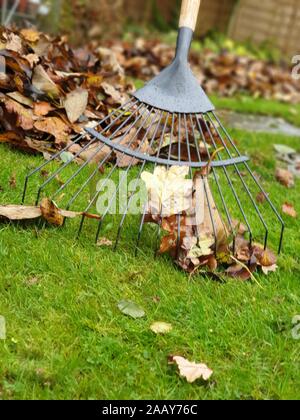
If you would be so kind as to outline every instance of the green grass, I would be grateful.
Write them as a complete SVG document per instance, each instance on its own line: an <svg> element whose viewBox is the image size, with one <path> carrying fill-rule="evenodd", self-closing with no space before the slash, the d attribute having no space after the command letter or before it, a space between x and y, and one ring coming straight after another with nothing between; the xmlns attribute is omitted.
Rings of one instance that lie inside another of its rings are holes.
<svg viewBox="0 0 300 420"><path fill-rule="evenodd" d="M136 259L129 245L132 233L130 227L125 230L124 244L115 254L110 248L97 248L87 232L80 241L75 241L73 223L63 229L39 228L38 223L16 224L0 223L0 314L6 318L7 339L0 342L0 398L5 399L217 399L299 399L300 375L300 342L293 339L291 333L293 316L300 314L299 296L300 288L300 262L299 218L295 220L284 216L287 226L284 252L279 261L279 270L269 277L257 276L263 288L256 284L231 281L223 285L198 275L191 279L179 270L165 257L154 259L151 250L142 251ZM275 165L273 143L284 143L297 148L300 139L232 131L233 137L238 138L240 147L252 156L254 169L263 176L263 183L279 209L285 200L293 203L300 214L299 180L295 188L288 190L277 183L274 177ZM25 173L40 162L41 158L24 155L1 145L0 150L0 203L19 202ZM215 371L212 381L206 385L199 383L190 385L178 376L175 368L167 365L167 356L177 354L206 364ZM122 299L130 299L143 306L147 315L145 319L133 320L121 314L116 305ZM148 329L152 323L160 320L172 323L173 331L165 336L156 336ZM17 187L13 190L8 183L13 172L17 172Z"/></svg>
<svg viewBox="0 0 300 420"><path fill-rule="evenodd" d="M237 112L246 113L256 114L261 115L267 115L275 117L279 117L284 119L292 124L296 126L300 126L300 104L291 105L291 104L258 98L254 98L249 96L244 96L229 98L220 97L216 95L212 95L211 99L213 103L217 109L229 109Z"/></svg>

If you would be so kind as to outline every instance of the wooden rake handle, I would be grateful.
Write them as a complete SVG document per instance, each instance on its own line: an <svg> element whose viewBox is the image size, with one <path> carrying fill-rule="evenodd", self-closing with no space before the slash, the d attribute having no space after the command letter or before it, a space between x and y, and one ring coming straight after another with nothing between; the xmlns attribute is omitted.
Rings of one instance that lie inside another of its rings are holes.
<svg viewBox="0 0 300 420"><path fill-rule="evenodd" d="M201 1L202 0L182 0L179 28L186 27L190 28L194 31L196 27L199 12Z"/></svg>

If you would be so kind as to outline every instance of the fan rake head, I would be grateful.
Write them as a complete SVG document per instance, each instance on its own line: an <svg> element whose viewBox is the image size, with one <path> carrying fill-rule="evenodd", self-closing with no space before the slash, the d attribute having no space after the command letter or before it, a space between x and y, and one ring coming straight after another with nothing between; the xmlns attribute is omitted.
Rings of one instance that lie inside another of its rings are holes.
<svg viewBox="0 0 300 420"><path fill-rule="evenodd" d="M140 249L142 242L148 249L151 244L157 249L164 228L163 197L160 203L160 214L150 214L148 194L143 201L137 195L144 172L157 174L158 168L163 167L166 175L172 168L182 167L192 183L192 206L196 212L199 207L204 208L203 220L191 228L192 235L202 238L202 226L214 236L214 248L218 248L221 225L226 233L233 253L240 228L247 234L250 246L257 241L267 248L269 240L278 242L279 253L282 246L284 227L282 219L261 185L257 175L251 172L248 162L249 158L240 153L235 143L216 115L214 108L193 75L188 64L188 54L192 39L196 10L189 9L188 5L201 5L199 0L183 0L183 12L190 10L179 31L176 55L173 63L157 77L140 90L126 103L92 128L87 128L85 133L77 137L48 161L29 173L26 179L23 196L23 203L30 197L35 196L36 206L45 197L55 201L61 208L83 212L78 229L78 236L82 233L88 219L87 214L95 211L102 216L93 235L97 243L101 235L111 238L115 234L115 249L122 236L123 229L127 229L125 242L135 244L136 250ZM182 218L187 216L187 208L182 208L178 213L168 213L176 219L177 253L180 249L183 226ZM201 178L203 190L200 204L195 197L195 178ZM44 180L37 189L31 179L44 175ZM147 222L155 220L158 226L154 232ZM264 199L264 205L258 205L256 198L259 193ZM183 24L193 21L190 27ZM167 191L169 185L162 185ZM145 229L148 233L142 236Z"/></svg>
<svg viewBox="0 0 300 420"><path fill-rule="evenodd" d="M201 177L207 179L204 190L205 197L208 207L211 226L217 241L218 215L232 236L234 245L234 238L237 233L237 221L242 223L248 233L250 243L261 242L266 248L270 239L279 241L278 249L281 250L284 225L279 214L261 185L257 175L252 172L248 164L249 158L241 154L229 134L213 111L203 114L170 113L132 99L126 105L116 110L93 129L87 129L88 133L78 137L50 159L28 174L25 184L23 198L24 204L27 196L34 197L37 206L45 196L53 200L62 208L83 212L78 231L79 236L88 220L86 214L99 210L99 199L103 204L102 193L106 193L105 207L100 210L101 219L98 223L94 236L97 243L102 234L106 236L115 234L115 249L119 243L123 229L127 222L126 240L131 236L136 249L140 248L142 235L148 216L147 200L140 205L141 211L140 215L132 214L131 206L136 200L137 187L133 187L135 179L139 180L145 171L152 172L162 166L168 170L173 167L188 167L188 177L193 180L195 173L202 173ZM154 238L154 247L158 244L162 233L159 225ZM259 193L265 200L264 205L258 205L256 198ZM36 189L36 178L45 180ZM210 172L206 177L204 173L209 164ZM178 237L180 237L180 222L178 222ZM153 230L148 233L153 237ZM121 204L121 197L125 198Z"/></svg>

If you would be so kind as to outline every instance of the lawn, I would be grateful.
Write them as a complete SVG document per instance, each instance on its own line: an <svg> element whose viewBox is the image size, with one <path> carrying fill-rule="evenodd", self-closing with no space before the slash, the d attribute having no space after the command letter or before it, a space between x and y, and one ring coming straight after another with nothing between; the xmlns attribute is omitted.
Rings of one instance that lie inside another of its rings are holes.
<svg viewBox="0 0 300 420"><path fill-rule="evenodd" d="M1 285L0 315L6 318L7 339L0 341L0 398L5 399L287 399L299 399L300 379L300 342L292 338L292 318L300 312L299 294L300 290L300 254L299 220L284 216L286 231L283 254L279 257L279 270L268 277L256 275L260 285L232 280L222 284L199 275L191 278L175 267L167 257L154 258L151 251L140 252L136 258L129 246L122 246L115 252L109 248L96 247L88 233L76 242L73 224L62 229L42 228L36 223L18 224L1 223L0 227ZM280 143L299 148L299 138L295 138L230 130L233 137L239 139L239 147L254 158L252 166L263 178L263 184L279 209L286 200L293 203L300 214L300 183L289 190L277 183L274 176L276 163L272 144ZM24 177L27 171L43 160L39 157L28 156L0 144L0 203L20 202ZM189 359L206 363L215 373L207 385L200 382L191 385L177 375L176 368L167 364L168 355L181 355ZM130 299L142 306L147 316L140 320L132 320L118 311L117 304L121 299ZM164 321L173 324L173 330L165 336L156 336L149 327L155 321ZM285 116L290 114L279 105L264 104L264 112ZM130 243L131 229L126 229L123 241ZM12 188L9 181L15 172L16 187ZM227 102L227 107L235 107L235 101ZM299 120L299 114L292 113L294 120Z"/></svg>

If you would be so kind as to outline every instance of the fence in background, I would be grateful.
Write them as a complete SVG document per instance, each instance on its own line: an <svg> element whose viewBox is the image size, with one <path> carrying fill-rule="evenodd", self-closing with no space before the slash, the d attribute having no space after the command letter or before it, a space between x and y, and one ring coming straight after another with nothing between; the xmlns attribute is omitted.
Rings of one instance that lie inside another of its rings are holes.
<svg viewBox="0 0 300 420"><path fill-rule="evenodd" d="M238 5L233 12L228 33L230 37L236 40L242 41L251 39L254 43L261 43L265 41L270 41L280 48L285 54L294 55L300 52L300 0L240 0Z"/></svg>
<svg viewBox="0 0 300 420"><path fill-rule="evenodd" d="M255 43L259 44L266 41L269 41L280 48L284 53L291 55L300 54L300 48L299 42L300 36L300 0L202 0L199 20L196 32L199 35L203 35L211 30L218 30L228 34L228 36L238 41L252 40ZM165 20L169 23L174 17L174 7L178 6L180 2L173 0L150 0L142 2L139 0L125 0L130 16L137 22L146 22L151 20L151 16L153 4L156 2L156 9L159 10Z"/></svg>

